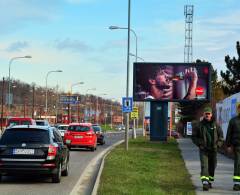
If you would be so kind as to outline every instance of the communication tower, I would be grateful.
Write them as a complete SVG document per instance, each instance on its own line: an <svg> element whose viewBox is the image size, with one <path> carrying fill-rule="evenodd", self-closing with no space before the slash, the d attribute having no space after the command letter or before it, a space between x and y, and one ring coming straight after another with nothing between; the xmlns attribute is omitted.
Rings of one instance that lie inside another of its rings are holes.
<svg viewBox="0 0 240 195"><path fill-rule="evenodd" d="M185 38L184 55L184 62L192 62L193 56L192 42L193 28L193 18L194 6L192 5L186 5L184 6L185 24Z"/></svg>

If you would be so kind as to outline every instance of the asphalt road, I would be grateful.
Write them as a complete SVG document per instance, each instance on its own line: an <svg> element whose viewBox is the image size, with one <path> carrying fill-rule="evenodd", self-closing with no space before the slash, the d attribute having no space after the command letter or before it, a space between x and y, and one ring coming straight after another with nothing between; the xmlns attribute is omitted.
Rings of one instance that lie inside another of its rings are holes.
<svg viewBox="0 0 240 195"><path fill-rule="evenodd" d="M47 177L33 176L23 176L19 177L7 176L3 177L0 183L0 194L3 195L31 195L29 194L36 195L47 195L51 194L66 195L70 193L76 184L80 177L83 171L91 160L99 153L108 147L120 140L124 139L124 132L118 132L114 133L110 133L105 135L106 140L106 144L102 146L98 145L97 151L92 152L88 150L80 149L75 149L71 150L70 155L70 171L69 176L61 178L61 183L57 184L51 183L51 179Z"/></svg>

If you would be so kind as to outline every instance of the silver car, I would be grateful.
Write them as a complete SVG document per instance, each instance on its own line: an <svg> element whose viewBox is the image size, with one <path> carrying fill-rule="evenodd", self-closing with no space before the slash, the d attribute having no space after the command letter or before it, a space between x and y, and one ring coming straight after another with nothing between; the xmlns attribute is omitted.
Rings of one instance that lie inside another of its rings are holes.
<svg viewBox="0 0 240 195"><path fill-rule="evenodd" d="M67 130L69 125L65 124L60 124L62 125L58 125L57 128L59 131L62 137L64 137L64 135L66 131Z"/></svg>

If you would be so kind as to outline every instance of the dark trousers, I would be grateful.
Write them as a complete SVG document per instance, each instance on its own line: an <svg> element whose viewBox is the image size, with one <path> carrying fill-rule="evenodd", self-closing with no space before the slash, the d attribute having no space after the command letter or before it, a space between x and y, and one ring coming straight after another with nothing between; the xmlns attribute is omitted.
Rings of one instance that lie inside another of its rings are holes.
<svg viewBox="0 0 240 195"><path fill-rule="evenodd" d="M240 182L240 147L235 147L234 150L234 173L233 180L236 182Z"/></svg>
<svg viewBox="0 0 240 195"><path fill-rule="evenodd" d="M215 170L217 163L217 152L215 151L201 150L200 148L199 152L200 156L201 168L201 180L204 181L214 181L214 176Z"/></svg>

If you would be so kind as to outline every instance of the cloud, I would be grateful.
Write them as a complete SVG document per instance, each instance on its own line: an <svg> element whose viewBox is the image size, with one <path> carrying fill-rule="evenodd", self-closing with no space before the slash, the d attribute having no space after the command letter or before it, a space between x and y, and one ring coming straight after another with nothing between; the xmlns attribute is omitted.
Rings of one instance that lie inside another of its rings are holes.
<svg viewBox="0 0 240 195"><path fill-rule="evenodd" d="M83 42L78 40L72 40L69 38L64 39L66 40L56 40L54 43L54 47L59 50L68 50L74 52L87 52L91 50L93 50L90 46Z"/></svg>
<svg viewBox="0 0 240 195"><path fill-rule="evenodd" d="M29 47L29 43L25 41L19 41L15 42L9 45L9 46L6 50L6 51L11 52L22 51L24 49Z"/></svg>

